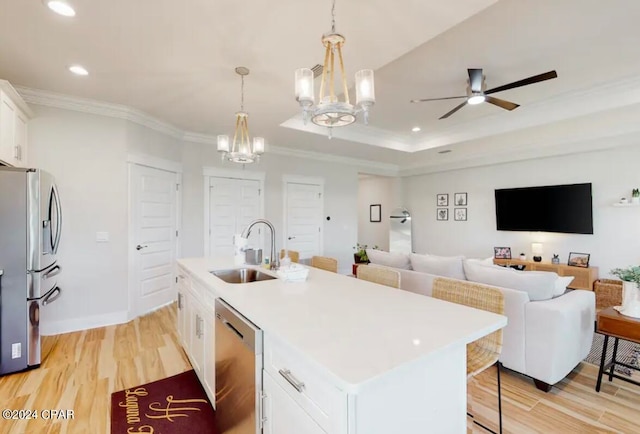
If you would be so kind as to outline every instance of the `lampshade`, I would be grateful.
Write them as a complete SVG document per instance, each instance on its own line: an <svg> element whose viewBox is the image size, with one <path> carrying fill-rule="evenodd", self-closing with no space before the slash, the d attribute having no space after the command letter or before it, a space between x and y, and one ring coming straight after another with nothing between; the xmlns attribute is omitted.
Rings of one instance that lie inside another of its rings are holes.
<svg viewBox="0 0 640 434"><path fill-rule="evenodd" d="M375 101L375 90L374 85L373 70L369 69L365 69L357 72L355 76L356 82L356 105L372 105Z"/></svg>
<svg viewBox="0 0 640 434"><path fill-rule="evenodd" d="M532 243L531 246L532 253L535 255L541 255L543 252L543 244L541 243Z"/></svg>
<svg viewBox="0 0 640 434"><path fill-rule="evenodd" d="M295 71L295 92L296 100L303 104L313 104L314 100L314 79L312 70L307 68L300 68Z"/></svg>
<svg viewBox="0 0 640 434"><path fill-rule="evenodd" d="M230 148L229 147L229 136L227 135L218 135L217 138L217 151L222 152L229 152Z"/></svg>
<svg viewBox="0 0 640 434"><path fill-rule="evenodd" d="M265 139L262 137L254 137L253 140L253 151L254 153L259 155L264 153L265 149Z"/></svg>

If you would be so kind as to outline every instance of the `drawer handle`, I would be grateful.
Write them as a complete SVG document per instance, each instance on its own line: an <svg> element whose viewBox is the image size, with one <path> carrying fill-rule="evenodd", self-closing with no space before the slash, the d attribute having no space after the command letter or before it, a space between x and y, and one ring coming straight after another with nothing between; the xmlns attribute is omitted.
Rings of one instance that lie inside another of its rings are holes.
<svg viewBox="0 0 640 434"><path fill-rule="evenodd" d="M298 392L302 393L305 387L304 383L297 380L291 373L289 369L282 369L278 371L281 376L285 378L285 380L295 388Z"/></svg>

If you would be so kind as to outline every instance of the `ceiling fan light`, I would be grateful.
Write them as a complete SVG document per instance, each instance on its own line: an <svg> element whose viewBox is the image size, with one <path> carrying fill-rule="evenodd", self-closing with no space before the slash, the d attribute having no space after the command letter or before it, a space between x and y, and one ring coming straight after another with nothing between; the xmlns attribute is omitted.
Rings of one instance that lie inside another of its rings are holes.
<svg viewBox="0 0 640 434"><path fill-rule="evenodd" d="M484 102L486 98L485 95L474 95L470 97L469 97L467 101L467 103L471 105L475 105L480 104Z"/></svg>

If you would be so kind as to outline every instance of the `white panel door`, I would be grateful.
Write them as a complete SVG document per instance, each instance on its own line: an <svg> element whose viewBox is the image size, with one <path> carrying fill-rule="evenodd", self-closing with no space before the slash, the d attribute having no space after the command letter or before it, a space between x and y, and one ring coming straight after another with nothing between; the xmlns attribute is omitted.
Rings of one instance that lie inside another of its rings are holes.
<svg viewBox="0 0 640 434"><path fill-rule="evenodd" d="M138 315L148 312L173 300L176 296L175 284L176 274L175 270L176 246L176 192L177 186L175 173L134 164L132 168L131 180L132 184L132 207L135 245L131 246L135 251L136 283L136 291L134 295L135 311Z"/></svg>
<svg viewBox="0 0 640 434"><path fill-rule="evenodd" d="M286 230L285 239L286 247L291 250L298 251L301 259L308 259L315 255L321 255L322 219L323 202L322 193L323 189L321 185L287 182L286 187Z"/></svg>
<svg viewBox="0 0 640 434"><path fill-rule="evenodd" d="M209 214L209 256L233 256L234 252L233 239L234 234L242 232L252 220L260 218L260 182L255 180L210 177ZM251 234L248 244L254 247L261 247L260 230L256 229Z"/></svg>

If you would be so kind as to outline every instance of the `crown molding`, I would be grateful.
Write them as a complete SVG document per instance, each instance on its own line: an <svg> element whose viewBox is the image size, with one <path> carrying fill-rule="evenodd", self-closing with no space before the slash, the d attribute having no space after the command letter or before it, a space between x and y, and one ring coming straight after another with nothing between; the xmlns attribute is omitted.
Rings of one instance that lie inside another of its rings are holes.
<svg viewBox="0 0 640 434"><path fill-rule="evenodd" d="M182 139L185 133L176 127L157 118L151 116L141 111L124 105L108 103L91 99L75 97L58 93L25 87L18 86L15 88L26 102L32 104L58 108L86 113L127 120L143 126L178 139Z"/></svg>
<svg viewBox="0 0 640 434"><path fill-rule="evenodd" d="M18 86L16 90L27 103L64 109L122 119L130 121L175 138L188 142L212 145L217 144L217 138L212 135L183 131L170 124L148 115L142 111L123 105L108 103L90 99L75 97L48 91ZM269 153L309 159L332 162L355 166L365 167L381 174L395 175L399 171L399 166L391 164L307 151L296 150L282 147L270 146Z"/></svg>

